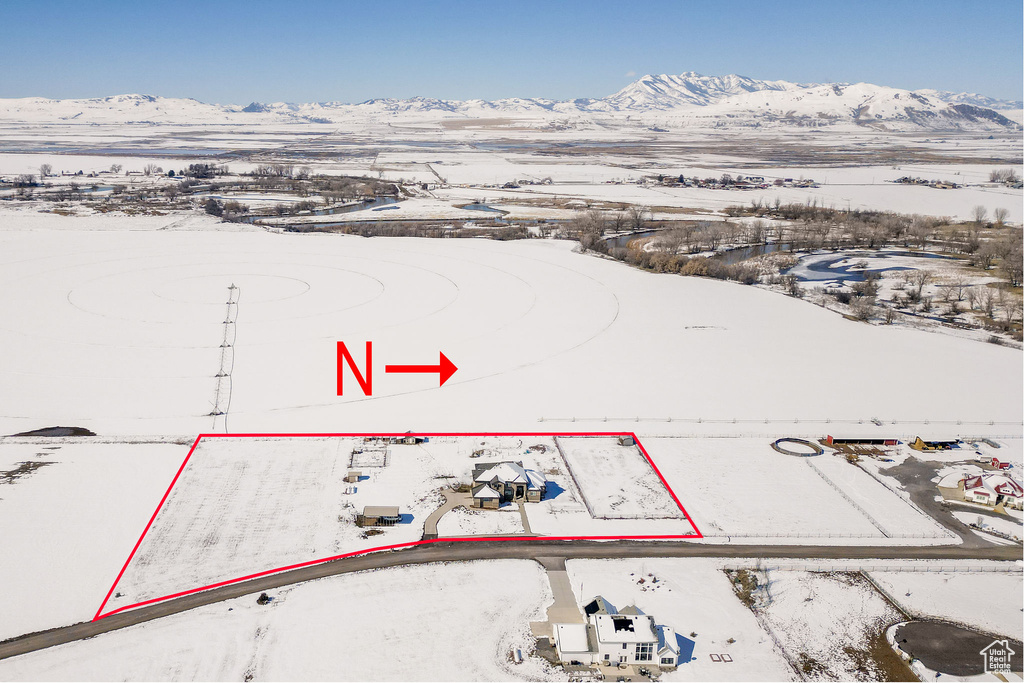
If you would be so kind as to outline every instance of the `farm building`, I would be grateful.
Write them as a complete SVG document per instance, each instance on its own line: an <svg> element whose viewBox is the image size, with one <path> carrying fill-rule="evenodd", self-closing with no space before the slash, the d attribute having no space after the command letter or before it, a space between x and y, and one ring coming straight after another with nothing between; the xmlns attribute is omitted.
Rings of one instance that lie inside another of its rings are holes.
<svg viewBox="0 0 1024 683"><path fill-rule="evenodd" d="M673 628L656 624L653 617L645 614L634 606L627 607L617 613L608 613L612 606L599 596L585 607L586 623L555 624L553 630L554 643L559 660L564 663L594 664L615 666L623 665L657 666L663 668L675 668L679 662L681 647Z"/></svg>
<svg viewBox="0 0 1024 683"><path fill-rule="evenodd" d="M357 526L392 526L400 522L401 517L398 506L366 506L363 512L357 516Z"/></svg>
<svg viewBox="0 0 1024 683"><path fill-rule="evenodd" d="M504 461L493 463L481 463L476 465L473 472L473 506L479 508L499 508L503 503L518 502L540 502L546 493L546 480L540 473L523 467L521 462Z"/></svg>
<svg viewBox="0 0 1024 683"><path fill-rule="evenodd" d="M899 442L896 438L880 437L835 436L829 435L826 438L826 443L831 446L851 445L896 446Z"/></svg>
<svg viewBox="0 0 1024 683"><path fill-rule="evenodd" d="M962 480L964 499L968 501L993 506L1003 504L1007 507L1018 509L1024 509L1024 488L1009 475L992 473L966 477Z"/></svg>
<svg viewBox="0 0 1024 683"><path fill-rule="evenodd" d="M961 440L957 439L940 440L926 441L918 436L914 441L908 444L913 449L924 452L948 450L958 448Z"/></svg>

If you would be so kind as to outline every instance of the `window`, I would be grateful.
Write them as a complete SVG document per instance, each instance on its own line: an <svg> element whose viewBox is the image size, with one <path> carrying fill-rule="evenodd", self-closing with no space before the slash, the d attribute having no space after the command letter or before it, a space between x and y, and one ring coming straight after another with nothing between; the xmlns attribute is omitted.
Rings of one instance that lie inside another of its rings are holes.
<svg viewBox="0 0 1024 683"><path fill-rule="evenodd" d="M635 655L637 661L652 661L653 647L653 643L637 643Z"/></svg>
<svg viewBox="0 0 1024 683"><path fill-rule="evenodd" d="M606 661L610 661L610 654L606 653L604 656L604 660Z"/></svg>
<svg viewBox="0 0 1024 683"><path fill-rule="evenodd" d="M626 643L622 643L622 649L627 649L627 645Z"/></svg>
<svg viewBox="0 0 1024 683"><path fill-rule="evenodd" d="M663 665L674 665L674 663L673 658L669 657L664 657L659 661Z"/></svg>

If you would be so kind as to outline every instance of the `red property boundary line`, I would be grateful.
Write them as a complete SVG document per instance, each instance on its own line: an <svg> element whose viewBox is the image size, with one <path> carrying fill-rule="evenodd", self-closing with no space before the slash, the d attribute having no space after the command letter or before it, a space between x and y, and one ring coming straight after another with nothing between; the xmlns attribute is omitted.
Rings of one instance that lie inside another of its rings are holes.
<svg viewBox="0 0 1024 683"><path fill-rule="evenodd" d="M615 432L515 432L419 433L267 433L201 434L196 438L179 468L94 616L94 621L128 610L200 592L273 574L369 553L436 543L491 541L511 538L507 536L488 536L430 539L365 549L271 569L139 602L103 613L105 607L190 459L202 440L216 438L338 438L369 437L386 438L409 437L565 437L630 436L692 528L695 534L654 535L576 536L514 536L517 541L546 540L566 541L583 540L661 540L702 539L703 536L634 432Z"/></svg>

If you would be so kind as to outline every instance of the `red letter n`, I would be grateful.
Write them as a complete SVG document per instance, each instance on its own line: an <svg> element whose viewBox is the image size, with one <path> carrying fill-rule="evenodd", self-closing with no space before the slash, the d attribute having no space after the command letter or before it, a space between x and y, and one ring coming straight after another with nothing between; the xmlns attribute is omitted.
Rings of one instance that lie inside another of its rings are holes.
<svg viewBox="0 0 1024 683"><path fill-rule="evenodd" d="M337 344L337 396L343 396L343 374L344 362L347 362L362 390L365 395L372 395L372 342L367 341L365 354L366 362L366 369L365 380L355 363L344 342L339 341Z"/></svg>

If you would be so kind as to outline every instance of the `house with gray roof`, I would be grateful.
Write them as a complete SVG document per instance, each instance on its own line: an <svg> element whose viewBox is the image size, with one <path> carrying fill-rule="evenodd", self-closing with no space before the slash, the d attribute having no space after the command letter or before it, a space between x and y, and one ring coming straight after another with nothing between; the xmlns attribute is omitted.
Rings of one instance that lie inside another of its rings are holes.
<svg viewBox="0 0 1024 683"><path fill-rule="evenodd" d="M504 461L491 463L479 463L474 467L472 493L473 507L482 508L497 508L506 503L533 502L540 502L546 493L547 483L543 475L533 470L525 468L521 462Z"/></svg>

